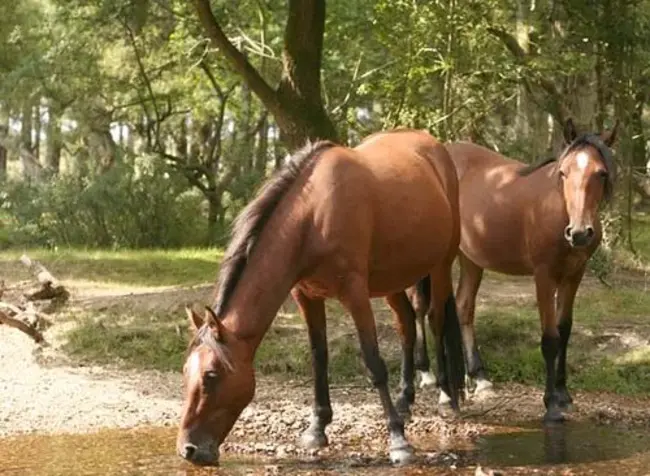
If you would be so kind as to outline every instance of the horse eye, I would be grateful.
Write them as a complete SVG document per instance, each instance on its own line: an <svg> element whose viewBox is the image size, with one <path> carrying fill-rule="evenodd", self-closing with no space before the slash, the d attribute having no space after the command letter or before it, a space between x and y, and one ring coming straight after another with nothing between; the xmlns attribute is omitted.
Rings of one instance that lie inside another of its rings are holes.
<svg viewBox="0 0 650 476"><path fill-rule="evenodd" d="M218 379L218 373L214 371L206 371L203 375L203 384L204 386L209 388L213 387L216 383Z"/></svg>
<svg viewBox="0 0 650 476"><path fill-rule="evenodd" d="M563 170L559 170L559 174L560 178L564 179L566 176L565 172Z"/></svg>
<svg viewBox="0 0 650 476"><path fill-rule="evenodd" d="M608 178L608 172L604 170L602 170L598 172L598 174L599 178L604 181L605 180Z"/></svg>

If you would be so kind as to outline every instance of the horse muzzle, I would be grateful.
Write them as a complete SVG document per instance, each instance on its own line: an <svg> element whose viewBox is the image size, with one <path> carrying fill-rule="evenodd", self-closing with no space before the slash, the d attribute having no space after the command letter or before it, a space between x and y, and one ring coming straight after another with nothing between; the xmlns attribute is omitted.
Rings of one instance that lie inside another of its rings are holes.
<svg viewBox="0 0 650 476"><path fill-rule="evenodd" d="M217 466L219 463L219 450L218 445L206 444L197 445L188 441L177 443L177 451L180 457L196 465L209 466Z"/></svg>
<svg viewBox="0 0 650 476"><path fill-rule="evenodd" d="M593 226L588 226L581 228L573 227L570 225L565 228L564 232L564 236L567 241L571 247L578 248L584 247L588 245L592 240L595 234Z"/></svg>

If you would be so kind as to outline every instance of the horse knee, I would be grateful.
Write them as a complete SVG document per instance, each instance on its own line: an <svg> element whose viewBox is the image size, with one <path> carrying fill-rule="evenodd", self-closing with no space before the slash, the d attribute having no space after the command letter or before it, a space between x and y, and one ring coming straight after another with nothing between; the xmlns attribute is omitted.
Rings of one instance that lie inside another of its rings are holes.
<svg viewBox="0 0 650 476"><path fill-rule="evenodd" d="M374 348L375 349L364 349L364 356L366 364L372 378L372 382L375 387L380 387L388 384L388 373L386 364L379 354L378 349Z"/></svg>
<svg viewBox="0 0 650 476"><path fill-rule="evenodd" d="M556 333L543 333L541 341L541 348L544 359L548 362L553 361L556 357L559 351L560 343L560 336Z"/></svg>

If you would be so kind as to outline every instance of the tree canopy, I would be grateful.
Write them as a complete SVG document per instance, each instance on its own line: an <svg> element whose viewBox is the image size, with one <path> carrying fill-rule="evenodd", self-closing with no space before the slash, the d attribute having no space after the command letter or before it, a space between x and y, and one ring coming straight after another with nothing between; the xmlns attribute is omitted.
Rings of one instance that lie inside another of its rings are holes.
<svg viewBox="0 0 650 476"><path fill-rule="evenodd" d="M166 246L223 241L229 221L286 154L309 139L328 138L353 145L372 131L401 126L424 128L443 140L471 140L528 162L553 152L560 142L563 121L570 117L584 130L608 128L619 118L622 128L617 157L625 172L620 180L616 236L625 236L632 224L623 217L647 199L646 137L650 1L525 0L509 1L330 0L244 1L204 0L28 0L0 5L0 174L5 183L1 196L4 217L22 230L11 240L103 246ZM165 236L170 226L181 230Z"/></svg>

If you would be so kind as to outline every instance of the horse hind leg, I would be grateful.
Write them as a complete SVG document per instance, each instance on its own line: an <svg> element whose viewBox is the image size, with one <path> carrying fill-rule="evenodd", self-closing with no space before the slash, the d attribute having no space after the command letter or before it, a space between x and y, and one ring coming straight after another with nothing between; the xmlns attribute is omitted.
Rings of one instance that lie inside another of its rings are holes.
<svg viewBox="0 0 650 476"><path fill-rule="evenodd" d="M388 373L386 365L379 352L375 320L370 303L370 298L367 284L361 274L356 274L349 277L340 295L339 300L353 317L357 331L364 360L372 378L373 384L378 391L385 417L387 418L389 435L389 454L391 462L398 463L406 463L411 460L414 452L413 448L407 440L405 436L403 419L398 413L391 398L388 387Z"/></svg>
<svg viewBox="0 0 650 476"><path fill-rule="evenodd" d="M429 354L427 350L427 331L425 319L431 302L431 278L426 276L405 291L407 295L415 313L415 367L420 379L420 388L432 387L436 385L436 376L431 370L429 358Z"/></svg>
<svg viewBox="0 0 650 476"><path fill-rule="evenodd" d="M442 411L448 404L456 412L459 408L459 401L464 387L465 371L465 362L463 352L461 329L451 280L451 265L440 268L431 273L431 294L432 298L428 318L435 341L438 372L438 381L440 388L439 406Z"/></svg>
<svg viewBox="0 0 650 476"><path fill-rule="evenodd" d="M430 292L431 288L430 277L426 276L413 286L407 290L411 302L415 313L416 325L415 364L415 369L418 371L420 379L420 388L433 387L437 383L435 375L430 369L430 362L427 349L425 317L430 306L431 297Z"/></svg>
<svg viewBox="0 0 650 476"><path fill-rule="evenodd" d="M326 320L324 300L320 299L315 300L309 299L300 289L294 288L291 293L298 306L307 326L311 349L312 369L314 377L314 404L309 426L302 435L301 440L302 445L307 448L320 448L328 445L328 440L325 431L327 425L331 423L333 414L330 401L328 377L328 354L326 330Z"/></svg>
<svg viewBox="0 0 650 476"><path fill-rule="evenodd" d="M471 261L467 256L459 252L460 276L456 295L467 368L467 374L476 384L474 396L480 399L484 399L494 396L493 386L487 377L487 373L478 348L475 331L475 307L477 294L483 277L483 269Z"/></svg>
<svg viewBox="0 0 650 476"><path fill-rule="evenodd" d="M401 338L402 350L402 356L400 394L396 402L396 409L405 420L410 418L410 408L415 399L414 372L414 348L416 333L415 316L413 308L405 292L402 292L387 296L386 300L393 311L395 321L395 325Z"/></svg>

